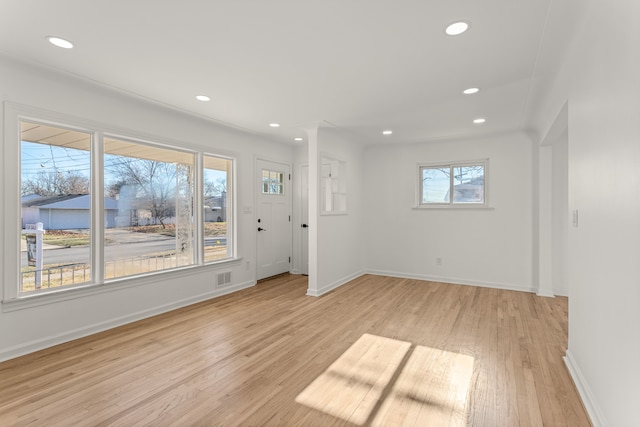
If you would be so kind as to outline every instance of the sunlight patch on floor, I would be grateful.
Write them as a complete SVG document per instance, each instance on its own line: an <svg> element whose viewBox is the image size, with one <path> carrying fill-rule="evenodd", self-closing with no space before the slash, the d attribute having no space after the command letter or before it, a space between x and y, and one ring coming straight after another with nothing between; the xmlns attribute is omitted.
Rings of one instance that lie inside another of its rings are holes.
<svg viewBox="0 0 640 427"><path fill-rule="evenodd" d="M301 393L296 397L296 402L358 425L362 425L366 422L410 347L410 343L372 335L366 334L361 337L330 366L326 371L317 378Z"/></svg>
<svg viewBox="0 0 640 427"><path fill-rule="evenodd" d="M364 334L323 373L318 377L296 398L296 402L346 421L359 425L369 423L374 426L422 426L426 425L459 426L466 425L467 402L474 361L471 356L423 346L412 347L412 343L368 334Z"/></svg>
<svg viewBox="0 0 640 427"><path fill-rule="evenodd" d="M467 426L467 400L474 361L473 357L423 346L416 346L389 394L385 400L372 423L373 426L392 426L396 425L409 426Z"/></svg>

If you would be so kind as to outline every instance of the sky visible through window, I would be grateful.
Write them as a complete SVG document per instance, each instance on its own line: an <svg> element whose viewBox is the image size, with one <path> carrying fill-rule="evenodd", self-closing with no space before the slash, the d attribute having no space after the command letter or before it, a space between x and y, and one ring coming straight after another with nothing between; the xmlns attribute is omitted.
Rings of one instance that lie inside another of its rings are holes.
<svg viewBox="0 0 640 427"><path fill-rule="evenodd" d="M21 177L23 182L29 178L33 178L43 171L48 172L52 172L58 170L72 172L76 172L88 178L90 171L90 155L89 151L70 148L60 147L53 145L29 142L23 141L21 155Z"/></svg>
<svg viewBox="0 0 640 427"><path fill-rule="evenodd" d="M484 203L484 180L485 166L482 164L474 164L474 165L421 167L421 178L422 204L439 203ZM453 201L451 198L451 190L453 190Z"/></svg>
<svg viewBox="0 0 640 427"><path fill-rule="evenodd" d="M42 173L49 173L78 174L88 179L90 175L90 151L82 150L46 144L23 141L21 148L21 177L22 183L35 179ZM105 155L104 178L106 185L118 181L117 169L113 166L120 161L120 156ZM218 184L222 181L226 182L226 171L206 168L204 172L204 179Z"/></svg>

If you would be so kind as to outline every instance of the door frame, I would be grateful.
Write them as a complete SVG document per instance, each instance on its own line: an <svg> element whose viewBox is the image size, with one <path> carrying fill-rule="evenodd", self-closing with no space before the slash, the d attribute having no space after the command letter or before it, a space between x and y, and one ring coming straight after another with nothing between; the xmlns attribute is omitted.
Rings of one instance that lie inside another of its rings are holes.
<svg viewBox="0 0 640 427"><path fill-rule="evenodd" d="M299 207L300 217L297 222L300 224L300 273L308 276L309 272L309 202L309 167L308 163L302 163L299 168L299 190L300 188ZM303 180L304 171L306 171L307 179ZM307 228L302 228L303 223L307 223ZM306 219L304 216L305 209L307 214ZM306 193L306 198L302 196Z"/></svg>

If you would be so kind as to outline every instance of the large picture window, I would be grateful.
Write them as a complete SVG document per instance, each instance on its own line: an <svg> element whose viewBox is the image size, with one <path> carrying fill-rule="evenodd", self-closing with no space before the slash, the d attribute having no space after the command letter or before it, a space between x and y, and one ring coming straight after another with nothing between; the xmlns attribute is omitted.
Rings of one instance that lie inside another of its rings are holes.
<svg viewBox="0 0 640 427"><path fill-rule="evenodd" d="M105 137L104 142L105 223L104 256L104 269L105 279L115 278L174 268L194 264L194 227L193 208L195 155L191 153Z"/></svg>
<svg viewBox="0 0 640 427"><path fill-rule="evenodd" d="M222 261L234 257L233 159L170 146L154 141L147 141L104 135L102 129L76 127L29 119L18 119L20 142L20 222L13 216L20 243L17 256L9 257L17 260L17 287L4 292L7 299L106 283L114 280ZM201 206L204 211L196 216L195 208ZM13 273L5 277L15 284Z"/></svg>
<svg viewBox="0 0 640 427"><path fill-rule="evenodd" d="M418 207L480 206L487 206L487 194L486 181L488 160L470 162L432 165L424 164L418 165Z"/></svg>

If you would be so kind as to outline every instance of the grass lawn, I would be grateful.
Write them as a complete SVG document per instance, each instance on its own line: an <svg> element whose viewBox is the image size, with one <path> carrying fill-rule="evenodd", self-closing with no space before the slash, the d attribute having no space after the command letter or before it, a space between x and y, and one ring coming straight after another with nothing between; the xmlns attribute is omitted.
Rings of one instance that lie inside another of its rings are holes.
<svg viewBox="0 0 640 427"><path fill-rule="evenodd" d="M86 232L75 230L47 230L43 237L43 243L64 247L90 245L90 234ZM153 233L171 237L175 237L175 224L166 224L164 228L160 225L139 226L126 228L128 231L140 233ZM225 236L227 232L226 222L208 222L204 224L204 234L206 237L217 236ZM110 242L108 238L106 243Z"/></svg>
<svg viewBox="0 0 640 427"><path fill-rule="evenodd" d="M86 232L67 230L47 230L43 237L43 243L65 247L87 245L90 243L90 235Z"/></svg>
<svg viewBox="0 0 640 427"><path fill-rule="evenodd" d="M152 233L159 234L171 237L175 237L175 224L166 224L164 229L162 225L154 225L142 226L128 227L128 231L143 233ZM204 225L204 235L208 237L213 236L224 236L227 232L227 226L226 222L206 222Z"/></svg>

